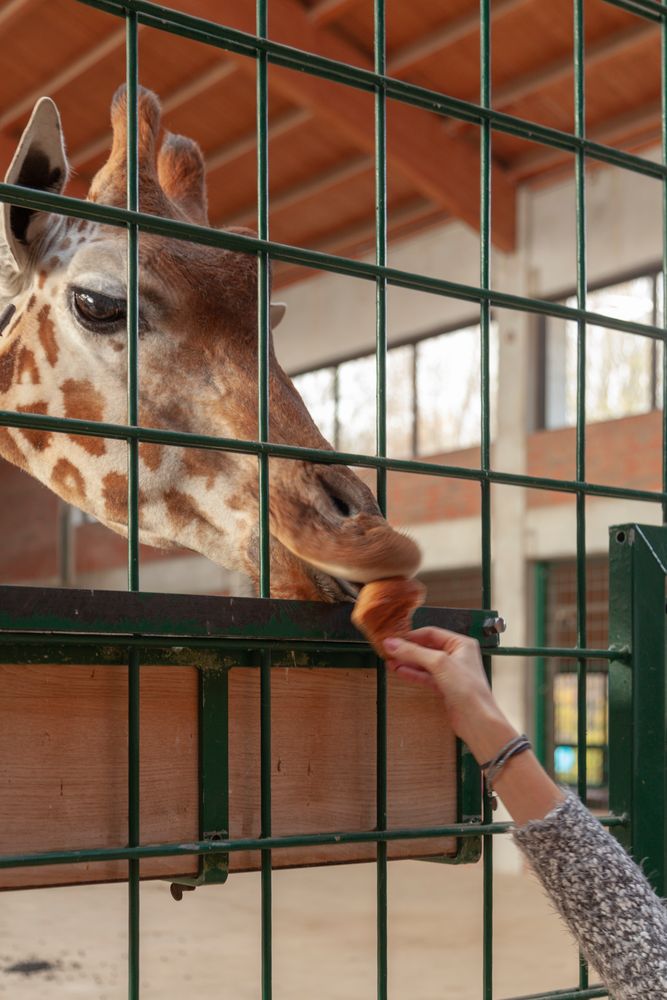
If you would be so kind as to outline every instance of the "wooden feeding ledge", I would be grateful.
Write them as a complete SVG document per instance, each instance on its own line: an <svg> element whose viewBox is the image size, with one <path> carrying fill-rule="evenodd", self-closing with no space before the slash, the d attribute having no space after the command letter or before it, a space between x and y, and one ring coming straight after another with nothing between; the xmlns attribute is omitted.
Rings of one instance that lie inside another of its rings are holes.
<svg viewBox="0 0 667 1000"><path fill-rule="evenodd" d="M263 649L271 653L271 752L270 756L272 865L286 867L366 861L376 857L377 803L377 661L350 622L350 606L273 600L0 587L0 885L2 889L121 880L127 878L128 810L128 649L140 649L140 845L147 845L139 866L142 878L167 878L182 885L224 881L228 873L260 868L261 804L260 660ZM480 820L479 772L446 725L441 707L431 692L387 677L387 831L402 831L399 839L388 839L389 858L425 857L450 861L477 860L478 838L447 836L416 839L408 833ZM492 611L420 608L414 624L435 624L477 637L487 648L498 644L502 623Z"/></svg>

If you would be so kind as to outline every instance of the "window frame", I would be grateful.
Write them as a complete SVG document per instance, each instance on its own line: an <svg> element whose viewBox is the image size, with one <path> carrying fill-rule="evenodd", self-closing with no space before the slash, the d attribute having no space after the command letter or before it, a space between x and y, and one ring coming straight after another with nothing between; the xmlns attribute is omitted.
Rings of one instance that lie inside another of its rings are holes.
<svg viewBox="0 0 667 1000"><path fill-rule="evenodd" d="M548 322L552 317L546 314L541 314L535 317L536 331L534 417L534 431L553 431L574 428L575 424L566 424L556 427L547 426L547 387L548 383L547 350ZM599 280L590 283L587 288L587 293L594 293L627 282L643 278L651 279L653 290L653 304L651 320L653 325L657 325L659 308L658 295L658 282L662 273L662 267L658 262L650 265L625 270ZM651 371L650 408L645 412L653 412L661 407L658 390L658 340L651 339ZM545 301L560 303L575 295L577 290L571 285L554 295L544 296ZM607 420L626 419L637 414L626 414ZM587 419L586 426L594 422Z"/></svg>

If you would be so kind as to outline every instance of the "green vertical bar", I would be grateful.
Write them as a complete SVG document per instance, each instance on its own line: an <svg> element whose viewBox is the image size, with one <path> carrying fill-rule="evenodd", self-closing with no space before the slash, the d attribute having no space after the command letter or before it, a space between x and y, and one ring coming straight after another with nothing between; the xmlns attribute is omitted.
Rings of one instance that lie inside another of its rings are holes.
<svg viewBox="0 0 667 1000"><path fill-rule="evenodd" d="M577 304L579 309L585 310L587 295L586 258L585 155L582 148L576 152L576 221L577 243ZM586 477L585 444L586 426L586 325L584 320L578 320L576 460L576 480L584 484ZM585 647L587 634L586 609L586 553L585 494L579 490L577 494L577 642L580 647ZM575 127L577 136L582 139L585 135L584 46L583 0L574 0ZM578 665L578 789L582 801L586 801L587 786L586 773L586 661L580 658Z"/></svg>
<svg viewBox="0 0 667 1000"><path fill-rule="evenodd" d="M270 265L267 252L260 252L258 259L258 440L267 442L270 436L269 389ZM256 55L257 75L257 154L258 236L265 241L269 237L268 151L268 63L265 51L258 50ZM260 705L261 837L270 837L272 830L271 801L271 657L268 651L260 653ZM272 992L272 856L270 850L263 850L261 868L262 955L261 978L263 1000L271 1000ZM269 469L268 457L260 454L258 462L259 488L259 550L260 598L270 598ZM257 37L268 37L268 0L256 0Z"/></svg>
<svg viewBox="0 0 667 1000"><path fill-rule="evenodd" d="M662 95L661 112L662 162L667 166L667 18L663 17L661 25L661 89ZM662 371L663 375L662 410L662 472L663 492L667 483L667 344L663 343ZM663 226L662 270L663 286L662 293L663 327L667 326L667 178L663 178L662 185ZM667 523L667 501L662 504L663 523Z"/></svg>
<svg viewBox="0 0 667 1000"><path fill-rule="evenodd" d="M578 309L585 309L587 298L586 243L585 152L580 146L575 153L576 239L577 303ZM585 445L586 437L586 323L581 318L578 322L577 356L576 480L582 484L586 478ZM574 0L574 77L575 133L582 140L586 133L585 98L585 57L584 0ZM585 647L587 639L586 590L586 517L585 494L579 490L576 497L577 591L577 642L579 647ZM579 657L577 666L578 678L578 794L583 803L587 800L587 762L586 758L587 738L587 662ZM580 954L579 980L581 989L588 988L589 979L587 963Z"/></svg>
<svg viewBox="0 0 667 1000"><path fill-rule="evenodd" d="M545 767L547 754L546 743L546 695L547 691L546 676L546 659L542 656L536 656L535 661L534 686L534 751L541 764ZM546 617L548 585L548 564L543 562L535 563L534 572L534 634L535 646L539 648L545 646L547 641Z"/></svg>
<svg viewBox="0 0 667 1000"><path fill-rule="evenodd" d="M481 482L482 607L490 609L492 597L491 558L491 495L488 475L491 465L490 418L490 303L486 298L480 305L481 403L481 468L486 475ZM490 289L491 187L491 128L487 119L480 126L480 285L483 290ZM493 993L493 838L487 835L483 839L483 1000L491 1000ZM480 105L486 108L491 107L491 28L489 0L480 0ZM484 796L483 821L488 824L492 818L489 796ZM484 667L491 682L492 676L491 659L484 656Z"/></svg>
<svg viewBox="0 0 667 1000"><path fill-rule="evenodd" d="M128 846L133 847L140 844L140 671L138 650L132 650L128 658ZM129 210L137 211L139 207L138 135L138 47L136 14L128 10L126 17L127 148L127 205ZM138 282L139 259L138 254L138 230L131 224L128 228L127 305L128 372L128 425L138 426L138 325L139 305ZM128 1000L139 1000L140 926L139 861L135 859L128 862ZM132 438L128 443L128 590L139 590L138 467L138 442Z"/></svg>
<svg viewBox="0 0 667 1000"><path fill-rule="evenodd" d="M387 204L386 200L387 178L386 147L386 90L380 83L375 89L375 186L376 208L376 264L385 267L387 260ZM386 280L379 277L376 282L376 451L378 456L386 456L386 375L387 353L386 310ZM378 830L386 830L387 820L387 680L383 660L376 660L377 676L376 783L376 822ZM388 993L388 929L387 842L377 842L377 1000L386 1000ZM386 72L386 39L385 0L374 0L374 50L375 72L383 76ZM377 499L382 512L387 513L387 469L377 469Z"/></svg>

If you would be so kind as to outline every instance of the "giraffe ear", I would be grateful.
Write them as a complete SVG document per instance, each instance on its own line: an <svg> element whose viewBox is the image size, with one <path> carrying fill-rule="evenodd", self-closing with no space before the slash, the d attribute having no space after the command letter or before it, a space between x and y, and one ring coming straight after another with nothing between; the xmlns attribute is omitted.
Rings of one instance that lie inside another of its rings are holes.
<svg viewBox="0 0 667 1000"><path fill-rule="evenodd" d="M272 302L270 305L270 321L272 330L276 328L284 318L287 308L286 303L278 302Z"/></svg>
<svg viewBox="0 0 667 1000"><path fill-rule="evenodd" d="M62 191L67 181L68 169L59 114L56 106L50 98L44 97L37 102L22 136L5 178L6 183L57 193ZM32 247L54 221L52 214L4 203L0 217L0 247L2 276L8 278L7 269L12 269L17 278L29 262Z"/></svg>

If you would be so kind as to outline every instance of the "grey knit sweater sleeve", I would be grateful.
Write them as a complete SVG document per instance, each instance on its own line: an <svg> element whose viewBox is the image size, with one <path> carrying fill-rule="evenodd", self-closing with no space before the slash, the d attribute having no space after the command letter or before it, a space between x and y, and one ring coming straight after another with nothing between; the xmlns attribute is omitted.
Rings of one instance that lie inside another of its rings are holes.
<svg viewBox="0 0 667 1000"><path fill-rule="evenodd" d="M531 822L513 832L515 840L526 854L545 889L576 938L587 959L595 966L614 1000L654 1000L667 997L667 909L653 891L642 871L611 835L574 796L570 796L542 820Z"/></svg>

